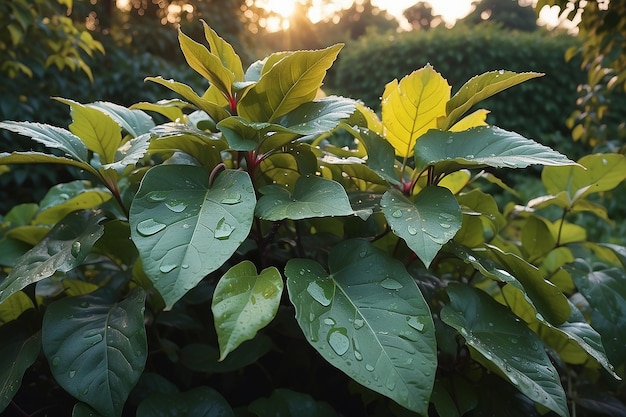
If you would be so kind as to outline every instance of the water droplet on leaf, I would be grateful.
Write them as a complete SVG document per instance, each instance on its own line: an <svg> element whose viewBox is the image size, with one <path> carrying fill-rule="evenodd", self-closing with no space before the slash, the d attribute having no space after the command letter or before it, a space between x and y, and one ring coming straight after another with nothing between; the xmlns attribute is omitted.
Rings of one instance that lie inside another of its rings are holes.
<svg viewBox="0 0 626 417"><path fill-rule="evenodd" d="M349 348L350 344L349 340L347 336L347 332L345 328L333 328L328 334L327 340L329 344L333 350L337 355L341 356L347 352Z"/></svg>
<svg viewBox="0 0 626 417"><path fill-rule="evenodd" d="M408 322L409 326L420 332L422 332L424 329L424 323L420 322L417 318L418 317L408 317L407 320L407 324Z"/></svg>
<svg viewBox="0 0 626 417"><path fill-rule="evenodd" d="M165 224L157 222L153 219L148 219L139 223L136 228L139 233L144 236L150 236L155 234L161 231L166 228Z"/></svg>
<svg viewBox="0 0 626 417"><path fill-rule="evenodd" d="M164 263L162 263L159 268L160 272L164 273L168 273L175 269L177 266L176 264Z"/></svg>
<svg viewBox="0 0 626 417"><path fill-rule="evenodd" d="M236 228L226 222L225 218L221 218L218 222L214 234L215 238L219 240L224 240L228 239L235 229Z"/></svg>
<svg viewBox="0 0 626 417"><path fill-rule="evenodd" d="M81 247L81 243L78 241L76 241L72 243L71 248L71 255L76 258L80 253Z"/></svg>
<svg viewBox="0 0 626 417"><path fill-rule="evenodd" d="M407 228L408 233L411 235L415 235L417 234L417 230L414 226L410 225Z"/></svg>
<svg viewBox="0 0 626 417"><path fill-rule="evenodd" d="M321 286L318 282L312 280L307 287L307 291L311 297L323 306L328 306L331 302L331 296L327 295L325 288Z"/></svg>
<svg viewBox="0 0 626 417"><path fill-rule="evenodd" d="M186 202L182 201L174 200L170 200L172 201L169 201L165 204L167 208L176 213L180 213L184 211L187 207L188 204Z"/></svg>
<svg viewBox="0 0 626 417"><path fill-rule="evenodd" d="M220 203L223 204L228 205L232 205L237 204L241 202L241 195L237 192L232 194L231 194L224 197L220 200Z"/></svg>
<svg viewBox="0 0 626 417"><path fill-rule="evenodd" d="M392 217L397 218L403 217L402 216L402 211L398 209L399 210L395 210L392 214Z"/></svg>
<svg viewBox="0 0 626 417"><path fill-rule="evenodd" d="M394 279L389 277L388 277L381 281L380 284L381 286L386 289L393 290L397 290L403 287L403 284L402 284Z"/></svg>

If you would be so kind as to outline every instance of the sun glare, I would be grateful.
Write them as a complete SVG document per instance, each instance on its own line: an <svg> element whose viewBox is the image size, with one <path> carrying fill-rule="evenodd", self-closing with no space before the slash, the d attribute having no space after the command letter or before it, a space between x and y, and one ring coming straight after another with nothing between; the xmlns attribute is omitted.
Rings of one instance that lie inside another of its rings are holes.
<svg viewBox="0 0 626 417"><path fill-rule="evenodd" d="M278 14L284 18L288 18L294 13L296 0L263 0L264 8Z"/></svg>

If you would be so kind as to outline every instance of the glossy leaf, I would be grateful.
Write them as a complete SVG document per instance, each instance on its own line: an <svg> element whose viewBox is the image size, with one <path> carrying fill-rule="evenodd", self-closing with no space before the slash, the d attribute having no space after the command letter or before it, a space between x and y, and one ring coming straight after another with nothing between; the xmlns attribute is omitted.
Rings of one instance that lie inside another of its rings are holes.
<svg viewBox="0 0 626 417"><path fill-rule="evenodd" d="M293 194L283 187L276 185L269 185L261 189L263 195L259 200L256 207L256 215L264 219L273 221L285 219L297 220L306 218L336 216L345 216L353 214L348 197L343 187L337 182L312 175L299 177L295 184Z"/></svg>
<svg viewBox="0 0 626 417"><path fill-rule="evenodd" d="M496 71L490 71L474 77L467 81L458 91L446 104L446 117L443 123L440 127L443 130L447 130L460 119L462 115L472 108L475 104L504 90L525 81L533 78L542 76L543 74L531 72L521 73L517 73L509 71L500 70Z"/></svg>
<svg viewBox="0 0 626 417"><path fill-rule="evenodd" d="M41 341L41 334L38 332L32 335L28 331L28 326L19 321L15 321L0 326L0 339L2 342L0 345L0 412L6 409L15 395L21 387L22 379L26 371L36 360L40 353Z"/></svg>
<svg viewBox="0 0 626 417"><path fill-rule="evenodd" d="M140 289L136 289L123 301L115 303L103 294L86 295L61 299L49 305L45 313L42 328L42 341L43 349L55 379L65 390L76 398L86 403L104 416L120 416L127 397L143 371L147 355L147 346L144 322L144 313L145 293Z"/></svg>
<svg viewBox="0 0 626 417"><path fill-rule="evenodd" d="M101 205L112 198L111 193L107 190L95 188L87 189L73 193L62 185L53 187L52 191L59 186L61 193L55 201L51 201L47 198L51 196L49 191L45 199L41 201L42 206L40 211L33 220L31 224L54 224L70 213L79 210L85 210L98 208Z"/></svg>
<svg viewBox="0 0 626 417"><path fill-rule="evenodd" d="M465 168L477 168L489 166L499 168L524 168L532 164L549 165L574 165L575 163L556 151L513 132L490 126L473 128L462 132L446 132L433 129L423 135L415 146L415 155L416 169L420 171L433 164L436 174L453 172Z"/></svg>
<svg viewBox="0 0 626 417"><path fill-rule="evenodd" d="M308 341L325 359L361 384L390 398L407 408L426 415L437 363L434 326L429 309L415 282L401 263L365 241L351 240L340 243L329 251L329 272L325 271L316 261L302 259L290 259L285 270L290 299L296 308L296 318Z"/></svg>
<svg viewBox="0 0 626 417"><path fill-rule="evenodd" d="M35 141L44 145L49 148L58 149L65 153L71 159L82 162L87 163L88 159L88 152L87 148L81 139L69 131L55 126L37 123L27 122L4 121L6 122L0 122L0 128L8 130L30 138Z"/></svg>
<svg viewBox="0 0 626 417"><path fill-rule="evenodd" d="M238 116L232 116L220 121L217 125L217 127L222 133L228 142L230 149L238 151L251 151L257 148L261 140L263 130L272 126L268 123L250 123L245 119Z"/></svg>
<svg viewBox="0 0 626 417"><path fill-rule="evenodd" d="M565 394L560 382L559 376L542 346L541 340L506 308L496 302L486 294L467 285L448 285L446 290L451 302L441 310L441 320L458 331L472 350L474 359L506 379L532 400L563 417L569 416Z"/></svg>
<svg viewBox="0 0 626 417"><path fill-rule="evenodd" d="M0 303L4 302L11 295L31 284L52 276L56 272L67 272L80 265L89 253L91 248L103 233L103 228L100 224L104 218L103 213L96 211L78 211L69 214L64 218L47 234L45 238L20 258L16 262L14 267L9 274L0 284Z"/></svg>
<svg viewBox="0 0 626 417"><path fill-rule="evenodd" d="M339 414L329 405L323 402L317 401L309 395L285 389L275 389L269 398L259 398L252 402L248 408L258 417L291 417L295 416L302 417L339 417Z"/></svg>
<svg viewBox="0 0 626 417"><path fill-rule="evenodd" d="M170 309L177 300L198 284L203 277L221 266L236 250L247 237L251 227L256 199L248 173L240 171L226 171L218 175L210 187L208 183L208 173L200 167L177 165L161 165L152 168L146 173L130 209L131 236L137 247L143 262L144 270L166 302L166 308Z"/></svg>
<svg viewBox="0 0 626 417"><path fill-rule="evenodd" d="M348 118L355 110L355 101L347 98L332 96L328 96L303 104L281 117L278 123L283 126L288 127L289 129L302 135L316 135L331 131L337 127L342 120Z"/></svg>
<svg viewBox="0 0 626 417"><path fill-rule="evenodd" d="M269 71L263 74L257 83L245 93L238 103L238 114L250 121L265 122L273 122L305 103L313 100L316 96L326 72L334 61L343 45L338 44L324 49L312 51L301 51L293 52L274 64Z"/></svg>
<svg viewBox="0 0 626 417"><path fill-rule="evenodd" d="M430 129L437 127L438 118L445 116L445 107L450 95L450 86L444 78L429 65L428 65L404 77L399 83L396 79L386 85L382 98L382 120L386 138L394 147L397 155L404 157L410 157L417 140Z"/></svg>
<svg viewBox="0 0 626 417"><path fill-rule="evenodd" d="M588 155L580 159L578 162L581 166L562 167L546 167L542 173L542 181L548 193L555 194L565 191L567 198L571 205L578 200L594 193L611 190L626 179L626 156L616 153L614 154L598 154Z"/></svg>
<svg viewBox="0 0 626 417"><path fill-rule="evenodd" d="M156 103L142 102L136 103L129 107L131 109L137 109L155 112L164 116L170 121L174 122L178 120L184 120L185 115L183 112L183 108L194 108L191 104L178 99L171 99L167 100L160 100Z"/></svg>
<svg viewBox="0 0 626 417"><path fill-rule="evenodd" d="M69 128L72 133L81 139L88 149L98 154L102 163L107 164L114 162L116 153L122 139L120 126L110 117L106 114L96 109L81 104L71 100L58 98L56 99L71 107L72 121Z"/></svg>
<svg viewBox="0 0 626 417"><path fill-rule="evenodd" d="M179 35L178 37L181 49L189 66L210 82L213 85L220 90L225 97L234 97L232 86L235 80L235 75L229 68L225 67L220 58L212 53L203 45L196 42L179 30Z"/></svg>
<svg viewBox="0 0 626 417"><path fill-rule="evenodd" d="M40 163L74 166L84 170L98 177L98 171L86 162L82 162L74 159L63 157L53 155L39 152L26 151L24 152L14 152L10 153L2 152L0 154L0 164L42 164Z"/></svg>
<svg viewBox="0 0 626 417"><path fill-rule="evenodd" d="M395 154L393 146L381 135L371 130L364 128L355 129L348 126L343 127L347 130L364 145L367 151L367 165L382 178L392 184L400 185L400 181L395 171Z"/></svg>
<svg viewBox="0 0 626 417"><path fill-rule="evenodd" d="M489 111L484 109L479 109L460 120L450 127L449 130L455 132L466 130L474 127L483 126L487 125L486 119Z"/></svg>
<svg viewBox="0 0 626 417"><path fill-rule="evenodd" d="M244 79L244 73L241 60L234 50L232 46L218 35L213 29L209 27L205 21L202 21L205 37L209 44L211 53L220 59L224 67L229 69L234 74L234 79L240 81Z"/></svg>
<svg viewBox="0 0 626 417"><path fill-rule="evenodd" d="M177 417L182 415L204 417L234 417L234 413L228 403L218 392L211 388L204 386L200 386L182 393L177 393L165 394L163 393L155 394L147 398L138 405L136 417Z"/></svg>
<svg viewBox="0 0 626 417"><path fill-rule="evenodd" d="M144 157L150 145L150 141L153 136L149 133L131 139L122 145L116 152L113 162L103 165L101 169L106 170L114 170L121 174L128 168L132 168L140 159Z"/></svg>
<svg viewBox="0 0 626 417"><path fill-rule="evenodd" d="M130 109L113 103L100 101L92 103L86 105L87 107L94 108L104 113L110 117L133 138L140 136L149 132L155 125L151 117L143 111L136 109Z"/></svg>
<svg viewBox="0 0 626 417"><path fill-rule="evenodd" d="M221 354L219 360L223 360L229 353L237 348L242 342L252 339L260 329L264 327L272 321L278 310L283 289L283 283L281 273L274 267L264 269L259 275L255 265L249 261L243 261L227 271L219 281L215 289L211 307L215 323Z"/></svg>
<svg viewBox="0 0 626 417"><path fill-rule="evenodd" d="M387 191L381 199L381 208L390 227L397 236L401 237L420 259L428 267L444 244L453 238L462 225L462 215L461 210L456 199L448 189L434 186L429 186L420 191L417 195L411 198L406 197L400 192L394 189Z"/></svg>

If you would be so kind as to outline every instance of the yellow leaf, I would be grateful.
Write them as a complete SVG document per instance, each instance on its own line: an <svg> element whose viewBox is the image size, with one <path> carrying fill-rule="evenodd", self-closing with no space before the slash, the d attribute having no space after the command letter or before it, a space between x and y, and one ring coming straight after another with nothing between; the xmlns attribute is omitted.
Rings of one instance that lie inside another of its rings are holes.
<svg viewBox="0 0 626 417"><path fill-rule="evenodd" d="M429 65L428 65L405 77L399 82L395 80L387 84L382 99L382 120L387 139L394 147L397 155L408 157L413 153L413 149L418 138L432 128L436 128L438 118L446 116L446 104L450 97L451 87L444 78Z"/></svg>
<svg viewBox="0 0 626 417"><path fill-rule="evenodd" d="M479 109L460 120L451 127L450 127L449 131L458 132L466 130L470 128L479 126L483 126L487 125L486 120L489 110L483 109Z"/></svg>

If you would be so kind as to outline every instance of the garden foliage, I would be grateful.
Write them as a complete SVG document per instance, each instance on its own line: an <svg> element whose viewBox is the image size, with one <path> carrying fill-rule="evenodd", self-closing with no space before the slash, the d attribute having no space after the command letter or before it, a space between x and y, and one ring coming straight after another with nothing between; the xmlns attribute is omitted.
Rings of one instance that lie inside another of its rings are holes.
<svg viewBox="0 0 626 417"><path fill-rule="evenodd" d="M0 410L24 405L19 393L35 384L53 384L72 397L73 415L300 415L486 415L502 414L503 400L513 416L549 413L561 416L625 409L613 392L624 371L626 247L587 241L585 230L569 221L571 213L589 212L608 222L606 210L588 197L616 188L626 177L626 160L619 154L590 154L577 162L520 134L486 124L487 111L474 106L501 91L541 76L537 73L490 71L470 79L454 93L445 78L428 64L383 87L380 116L357 100L322 94L321 83L343 45L316 50L275 53L245 69L234 49L205 24L206 47L180 32L179 42L187 62L210 86L201 93L178 81L152 76L148 80L174 92L181 98L135 104L129 108L108 102L84 104L65 98L55 99L69 107L72 120L68 129L40 123L4 121L0 126L45 146L46 151L0 153L1 165L52 163L77 168L77 180L53 186L39 204L16 205L3 217L0 232L0 261L5 275L0 283L1 383ZM548 194L524 204L501 207L480 186L495 183L512 191L484 168L523 169L531 165L545 166L542 179ZM297 390L320 371L329 377L317 382L334 386L339 377L346 399ZM252 389L243 390L255 365L262 369ZM40 393L39 402L57 404ZM153 113L169 121L156 123Z"/></svg>

